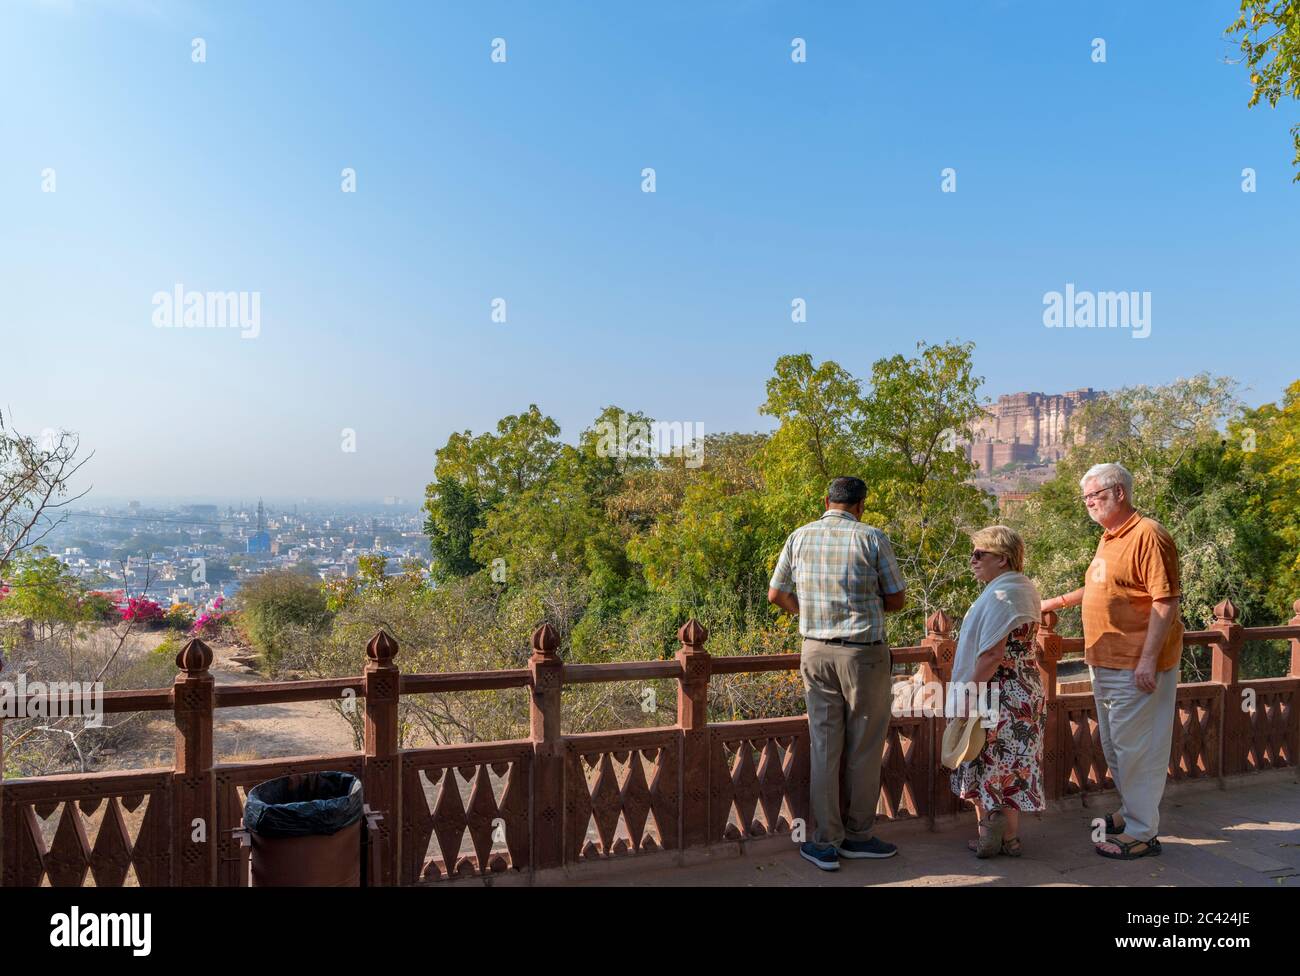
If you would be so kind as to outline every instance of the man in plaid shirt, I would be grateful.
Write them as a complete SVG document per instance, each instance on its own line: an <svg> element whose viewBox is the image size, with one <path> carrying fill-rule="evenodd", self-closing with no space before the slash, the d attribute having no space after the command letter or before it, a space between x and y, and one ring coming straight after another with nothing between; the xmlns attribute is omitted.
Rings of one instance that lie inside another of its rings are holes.
<svg viewBox="0 0 1300 976"><path fill-rule="evenodd" d="M838 477L830 484L823 517L792 532L781 551L768 591L768 601L799 617L803 637L800 668L805 687L810 737L811 805L817 828L813 839L801 845L800 854L823 870L838 870L840 858L881 858L895 855L897 847L871 835L879 797L883 746L891 714L891 652L885 640L885 613L900 611L905 604L905 585L886 533L861 522L867 486L860 478Z"/></svg>

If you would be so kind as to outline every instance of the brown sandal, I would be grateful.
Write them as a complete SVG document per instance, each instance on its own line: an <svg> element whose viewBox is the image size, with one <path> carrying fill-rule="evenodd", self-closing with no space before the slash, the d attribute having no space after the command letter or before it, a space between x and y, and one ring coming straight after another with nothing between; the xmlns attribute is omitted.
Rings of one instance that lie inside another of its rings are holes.
<svg viewBox="0 0 1300 976"><path fill-rule="evenodd" d="M979 824L979 837L975 851L977 858L985 859L995 856L1003 849L1003 837L1006 826L1006 817L1000 810L991 810Z"/></svg>
<svg viewBox="0 0 1300 976"><path fill-rule="evenodd" d="M1023 850L1023 845L1018 837L1013 837L1003 841L1001 848L998 853L1004 855L1012 857L1018 857L1022 856ZM976 840L969 840L967 846L971 852L977 852L978 846Z"/></svg>
<svg viewBox="0 0 1300 976"><path fill-rule="evenodd" d="M1095 849L1098 854L1109 859L1124 860L1132 860L1150 856L1158 856L1163 852L1158 837L1154 837L1149 841L1134 840L1125 842L1114 838L1109 838L1105 843L1113 845L1119 849L1118 853L1102 850L1101 845L1097 845ZM1135 853L1133 849L1140 845L1144 845L1143 849Z"/></svg>

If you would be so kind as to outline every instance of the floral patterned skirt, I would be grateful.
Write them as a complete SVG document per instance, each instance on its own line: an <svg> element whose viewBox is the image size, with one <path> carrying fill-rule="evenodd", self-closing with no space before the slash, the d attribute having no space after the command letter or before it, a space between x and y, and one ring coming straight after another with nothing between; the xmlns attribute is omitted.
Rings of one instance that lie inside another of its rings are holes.
<svg viewBox="0 0 1300 976"><path fill-rule="evenodd" d="M1009 805L1023 811L1042 811L1046 807L1042 787L1042 752L1045 727L1045 698L1037 665L1032 653L1032 638L1021 642L1013 637L1009 642L1006 655L989 683L1000 690L997 726L986 730L988 737L984 748L974 760L960 764L951 776L951 789L962 799L981 802L985 809Z"/></svg>

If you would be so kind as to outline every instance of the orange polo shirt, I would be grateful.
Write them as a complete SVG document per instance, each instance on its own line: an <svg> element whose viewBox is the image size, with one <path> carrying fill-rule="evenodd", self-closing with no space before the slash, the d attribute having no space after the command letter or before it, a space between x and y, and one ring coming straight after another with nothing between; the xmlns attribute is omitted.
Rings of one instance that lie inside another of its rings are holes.
<svg viewBox="0 0 1300 976"><path fill-rule="evenodd" d="M1159 523L1136 512L1115 530L1104 532L1085 580L1082 617L1085 640L1085 660L1089 665L1110 668L1135 669L1139 661L1149 625L1153 600L1180 596L1180 587L1177 550L1173 538ZM1177 615L1155 663L1157 671L1165 671L1180 662L1184 627Z"/></svg>

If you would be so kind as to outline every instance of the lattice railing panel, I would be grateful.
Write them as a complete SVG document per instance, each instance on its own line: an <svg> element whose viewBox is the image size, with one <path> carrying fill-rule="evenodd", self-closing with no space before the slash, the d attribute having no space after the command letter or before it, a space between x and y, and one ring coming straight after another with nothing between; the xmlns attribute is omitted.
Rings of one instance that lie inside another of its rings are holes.
<svg viewBox="0 0 1300 976"><path fill-rule="evenodd" d="M1254 709L1245 709L1240 747L1244 750L1244 768L1249 771L1294 766L1297 762L1297 729L1295 709L1300 682L1294 679L1265 679L1242 683L1241 688L1254 690Z"/></svg>
<svg viewBox="0 0 1300 976"><path fill-rule="evenodd" d="M677 848L680 812L679 773L681 734L677 729L653 729L614 733L584 734L565 738L565 836L566 860L573 861L659 851Z"/></svg>
<svg viewBox="0 0 1300 976"><path fill-rule="evenodd" d="M508 742L404 751L402 755L403 823L403 883L449 880L527 869L530 865L529 801L533 750L531 742L518 740Z"/></svg>
<svg viewBox="0 0 1300 976"><path fill-rule="evenodd" d="M1062 796L1115 788L1102 747L1096 711L1097 705L1092 695L1064 695L1059 698L1062 716L1061 752L1064 777Z"/></svg>
<svg viewBox="0 0 1300 976"><path fill-rule="evenodd" d="M4 788L4 886L103 887L165 886L171 883L171 771L152 770L136 773L112 773L6 781Z"/></svg>
<svg viewBox="0 0 1300 976"><path fill-rule="evenodd" d="M932 721L926 718L893 719L887 733L881 767L881 794L878 809L878 815L891 819L903 819L925 815L927 811L931 750Z"/></svg>
<svg viewBox="0 0 1300 976"><path fill-rule="evenodd" d="M709 810L709 836L711 840L730 840L789 832L797 818L809 824L809 761L807 719L801 717L792 719L724 723L709 726L711 764Z"/></svg>
<svg viewBox="0 0 1300 976"><path fill-rule="evenodd" d="M1222 703L1222 686L1208 683L1179 685L1173 721L1168 777L1176 781L1219 775L1218 742Z"/></svg>

